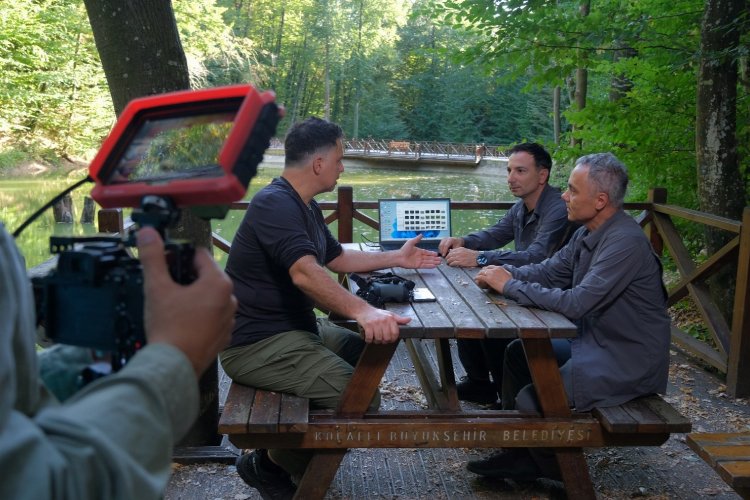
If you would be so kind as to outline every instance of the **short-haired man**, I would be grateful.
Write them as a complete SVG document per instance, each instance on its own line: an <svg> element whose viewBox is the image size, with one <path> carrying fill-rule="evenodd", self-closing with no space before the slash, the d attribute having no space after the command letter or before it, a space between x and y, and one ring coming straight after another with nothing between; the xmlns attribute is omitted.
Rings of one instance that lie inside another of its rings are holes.
<svg viewBox="0 0 750 500"><path fill-rule="evenodd" d="M409 319L372 306L339 285L327 270L339 273L362 272L391 267L416 268L434 268L442 261L436 253L416 247L422 236L409 240L400 250L387 252L362 252L343 249L328 229L314 196L333 190L343 169L343 132L338 125L316 118L310 118L293 126L285 139L285 164L282 174L254 196L231 246L226 269L234 284L238 307L231 347L221 354L222 367L232 379L249 386L308 397L313 408L335 409L366 342L387 343L399 340L399 324L408 323ZM296 488L292 481L300 479L312 454L311 450L257 450L238 459L237 470L244 481L259 490L264 499L292 497ZM358 321L365 338L315 317L315 306ZM380 398L376 395L371 405L376 409Z"/></svg>
<svg viewBox="0 0 750 500"><path fill-rule="evenodd" d="M510 149L507 169L508 175L507 180L511 193L519 199L493 227L460 238L452 237L443 239L439 246L439 252L450 266L470 267L509 264L517 266L540 262L549 257L564 244L571 234L564 202L560 199L560 191L548 184L552 161L548 152L538 143L521 143ZM473 340L459 339L458 345L459 358L468 375L457 386L459 399L483 403L495 403L502 386L502 362L504 349L510 341L506 339ZM512 241L515 250L497 250Z"/></svg>
<svg viewBox="0 0 750 500"><path fill-rule="evenodd" d="M569 402L578 411L621 404L639 396L665 392L668 376L670 333L670 320L666 312L666 291L663 284L661 263L639 225L622 209L628 178L624 165L610 152L579 157L570 176L567 190L563 195L570 219L583 225L572 237L569 243L552 257L541 263L519 267L488 266L477 275L476 280L481 287L489 287L523 304L562 313L578 325L578 336L571 340L557 340L553 342ZM527 481L539 477L555 477L559 474L553 454L549 450L516 448L482 460L469 462L467 469L478 474ZM538 410L538 404L520 339L514 341L506 348L502 400L504 409Z"/></svg>

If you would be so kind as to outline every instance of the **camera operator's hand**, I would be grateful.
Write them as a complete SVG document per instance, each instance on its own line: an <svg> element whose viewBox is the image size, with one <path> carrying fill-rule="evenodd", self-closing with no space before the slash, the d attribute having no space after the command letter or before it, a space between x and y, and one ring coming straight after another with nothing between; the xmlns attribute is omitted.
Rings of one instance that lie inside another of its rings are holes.
<svg viewBox="0 0 750 500"><path fill-rule="evenodd" d="M168 271L162 239L154 229L146 227L138 231L137 238L139 255L144 271L144 322L148 343L168 343L179 349L189 358L198 377L217 359L218 353L229 344L237 301L232 292L232 282L216 264L204 248L196 248L194 263L197 279L189 285L182 285L174 282Z"/></svg>
<svg viewBox="0 0 750 500"><path fill-rule="evenodd" d="M397 315L388 311L367 305L362 309L361 313L356 315L354 318L361 327L363 332L366 343L391 343L399 340L399 325L408 323L412 320L410 318Z"/></svg>

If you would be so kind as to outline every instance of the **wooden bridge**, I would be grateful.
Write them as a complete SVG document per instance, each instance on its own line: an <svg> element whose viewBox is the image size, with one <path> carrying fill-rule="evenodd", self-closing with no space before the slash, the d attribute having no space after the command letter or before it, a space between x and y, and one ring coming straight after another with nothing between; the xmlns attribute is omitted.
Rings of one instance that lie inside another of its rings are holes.
<svg viewBox="0 0 750 500"><path fill-rule="evenodd" d="M483 159L490 158L505 159L505 147L488 145L481 143L456 143L429 141L419 141L376 139L344 139L344 158L364 159L385 159L398 162L425 162L448 163L456 165L478 165ZM278 149L283 149L283 144L279 139L274 139L271 144L271 148Z"/></svg>

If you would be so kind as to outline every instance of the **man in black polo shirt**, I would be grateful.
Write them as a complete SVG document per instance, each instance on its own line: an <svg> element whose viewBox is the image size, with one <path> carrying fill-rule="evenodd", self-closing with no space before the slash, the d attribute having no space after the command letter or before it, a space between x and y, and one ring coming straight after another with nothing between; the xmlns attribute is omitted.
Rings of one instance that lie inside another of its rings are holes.
<svg viewBox="0 0 750 500"><path fill-rule="evenodd" d="M510 149L508 163L508 183L511 193L519 199L493 227L458 238L446 238L440 242L439 252L450 266L471 267L508 264L518 266L541 262L563 246L572 233L565 206L559 190L548 184L552 161L548 152L538 143L521 143ZM459 358L467 373L466 377L456 385L459 399L481 403L494 403L502 389L503 353L511 339L490 339L480 340L458 339ZM514 241L514 250L496 250L511 242Z"/></svg>
<svg viewBox="0 0 750 500"><path fill-rule="evenodd" d="M234 284L238 307L231 345L221 356L222 367L232 379L249 386L308 397L313 408L335 409L366 342L387 343L399 340L399 324L408 323L409 319L372 306L339 285L328 272L363 272L392 267L415 268L433 268L440 264L440 258L436 253L415 247L421 236L409 240L400 250L387 252L364 252L344 250L328 229L314 196L334 189L343 168L343 132L338 125L316 118L311 118L293 126L285 139L285 165L281 176L255 195L231 246L226 269ZM263 498L290 498L296 490L292 480L299 480L312 454L311 450L256 450L237 459L237 470L245 482L259 490ZM355 319L363 330L364 340L357 334L316 317L314 307L332 311L343 317ZM380 399L377 394L371 407L377 408Z"/></svg>

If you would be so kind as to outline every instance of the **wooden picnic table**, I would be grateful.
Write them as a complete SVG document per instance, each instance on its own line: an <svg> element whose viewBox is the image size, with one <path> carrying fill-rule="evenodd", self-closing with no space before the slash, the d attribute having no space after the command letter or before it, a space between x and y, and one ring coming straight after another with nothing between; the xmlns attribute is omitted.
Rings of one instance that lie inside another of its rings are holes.
<svg viewBox="0 0 750 500"><path fill-rule="evenodd" d="M400 337L405 341L432 412L443 412L447 420L443 422L426 422L427 426L450 433L452 428L461 434L464 430L450 423L463 417L457 391L449 340L455 338L481 339L486 338L522 338L542 408L542 417L563 418L572 416L550 340L554 338L570 338L577 334L576 326L560 314L520 306L497 294L480 289L472 279L477 270L451 267L444 263L435 269L424 270L391 269L394 273L415 282L416 287L427 287L436 297L436 302L389 303L384 306L387 310L411 318L411 322L400 329ZM364 417L373 396L397 347L397 343L385 344L367 344L336 412L337 416L355 419ZM300 485L300 491L312 493L301 496L322 496L333 478L346 449L334 449L316 454ZM594 494L581 448L565 448L558 451L558 459L566 485L580 484L589 497ZM524 442L539 441L543 436L553 443L556 439L553 433L543 433L542 429L519 424L517 428L495 437L495 446L523 446ZM437 358L438 374L431 368L422 342L426 339L434 342ZM561 425L559 438L564 440L588 434L581 429ZM394 432L401 445L409 447L398 431L398 424L395 420L387 432ZM415 427L403 426L404 432L420 434ZM347 248L359 248L359 244L346 244ZM421 431L421 440L430 436ZM478 432L489 431L478 425ZM352 447L360 447L354 441Z"/></svg>
<svg viewBox="0 0 750 500"><path fill-rule="evenodd" d="M667 440L671 432L690 432L690 422L657 395L645 396L616 407L595 409L590 412L573 412L569 406L551 342L554 338L571 338L577 335L576 326L560 314L521 306L497 294L480 289L472 279L478 270L455 268L443 264L434 269L424 270L391 269L395 274L414 281L417 287L427 287L436 297L436 302L388 303L386 309L411 318L411 322L400 327L400 337L406 344L429 405L428 409L368 411L368 407L397 348L398 342L387 344L367 344L335 411L310 409L308 399L232 384L218 429L239 448L288 448L315 449L315 453L298 486L296 498L323 498L348 448L479 448L544 447L554 449L568 496L577 499L596 498L582 448L608 446L659 446ZM495 338L518 338L522 340L541 408L540 413L462 408L457 393L449 339L472 339ZM425 344L434 343L435 363L429 358ZM354 244L345 244L349 248L360 248Z"/></svg>

